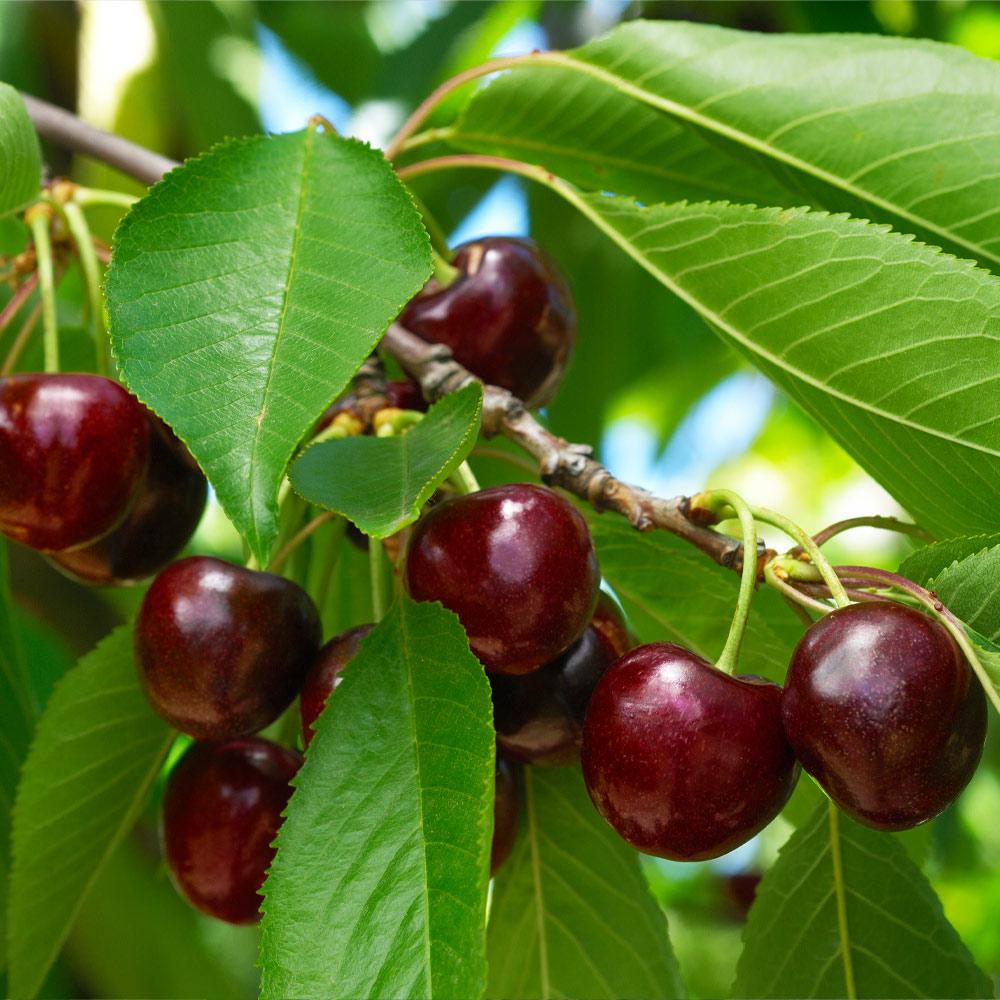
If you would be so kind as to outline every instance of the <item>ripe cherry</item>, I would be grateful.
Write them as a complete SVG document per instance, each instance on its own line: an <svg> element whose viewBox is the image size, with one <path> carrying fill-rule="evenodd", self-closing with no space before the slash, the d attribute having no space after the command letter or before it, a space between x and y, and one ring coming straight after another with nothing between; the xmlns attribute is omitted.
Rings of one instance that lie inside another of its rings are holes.
<svg viewBox="0 0 1000 1000"><path fill-rule="evenodd" d="M887 602L853 604L824 616L807 631L793 654L783 698L784 726L800 762L844 811L868 827L900 831L931 819L953 801L971 779L983 750L987 723L984 691L952 637L942 625L912 608Z"/></svg>
<svg viewBox="0 0 1000 1000"><path fill-rule="evenodd" d="M490 675L498 748L511 758L532 764L553 766L574 763L579 757L581 733L587 706L596 684L609 666L635 644L616 605L602 592L591 621L577 641L557 659L530 674L520 676Z"/></svg>
<svg viewBox="0 0 1000 1000"><path fill-rule="evenodd" d="M491 878L508 858L513 847L519 827L522 793L522 765L513 762L498 754L496 760L494 816L494 828L491 848L490 871Z"/></svg>
<svg viewBox="0 0 1000 1000"><path fill-rule="evenodd" d="M674 860L701 860L722 855L750 839L776 816L794 789L799 769L781 726L781 687L757 678L728 676L694 653L671 643L639 646L614 663L599 682L588 707L583 734L582 760L585 782L598 811L622 837L640 851Z"/></svg>
<svg viewBox="0 0 1000 1000"><path fill-rule="evenodd" d="M250 735L274 721L295 697L317 652L320 639L319 615L309 596L295 584L279 576L248 570L210 557L190 557L174 563L156 577L143 600L135 627L135 647L143 685L155 710L178 729L200 740L228 740Z"/></svg>
<svg viewBox="0 0 1000 1000"><path fill-rule="evenodd" d="M272 845L282 821L281 814L292 792L290 782L301 764L302 756L266 740L253 738L224 743L192 745L169 774L162 807L161 835L166 862L177 889L196 908L218 919L235 924L255 923L259 918L260 890L275 852Z"/></svg>
<svg viewBox="0 0 1000 1000"><path fill-rule="evenodd" d="M415 527L410 538L405 572L408 591L416 600L438 601L457 614L469 637L472 650L490 672L526 673L554 659L579 638L591 617L597 597L599 578L597 560L585 521L572 505L544 487L524 484L495 487L442 503L429 511Z"/></svg>
<svg viewBox="0 0 1000 1000"><path fill-rule="evenodd" d="M141 486L149 449L149 431L143 408L120 384L100 376L85 374L17 374L0 380L0 531L17 541L43 551L60 551L86 546L115 528L127 514Z"/></svg>
<svg viewBox="0 0 1000 1000"><path fill-rule="evenodd" d="M329 641L321 648L305 680L301 693L300 712L304 745L308 747L313 737L313 725L320 714L330 694L340 681L339 673L355 655L362 640L374 626L367 624L349 629Z"/></svg>
<svg viewBox="0 0 1000 1000"><path fill-rule="evenodd" d="M401 324L424 339L449 346L456 360L485 382L507 388L531 407L542 405L552 398L564 371L575 338L576 320L571 294L560 274L532 240L495 237L465 243L457 249L453 262L460 274L444 289L433 278L400 315Z"/></svg>
<svg viewBox="0 0 1000 1000"><path fill-rule="evenodd" d="M82 582L102 586L133 584L155 574L175 558L191 537L203 513L207 495L207 484L205 478L184 445L162 421L147 412L150 429L150 447L147 471L136 500L121 525L94 543L74 551L51 554L50 560L70 576Z"/></svg>

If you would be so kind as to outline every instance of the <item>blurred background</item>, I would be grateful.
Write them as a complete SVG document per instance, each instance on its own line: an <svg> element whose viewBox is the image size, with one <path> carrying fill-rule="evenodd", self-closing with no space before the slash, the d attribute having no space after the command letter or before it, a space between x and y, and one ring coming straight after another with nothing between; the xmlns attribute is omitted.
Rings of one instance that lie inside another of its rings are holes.
<svg viewBox="0 0 1000 1000"><path fill-rule="evenodd" d="M78 112L83 118L181 160L229 136L299 129L311 114L322 113L342 132L381 146L420 99L442 80L489 57L577 45L629 18L693 20L764 32L867 32L931 38L963 46L986 58L1000 58L1000 5L959 0L843 2L699 2L382 0L378 2L143 2L136 0L0 3L0 79ZM417 190L454 244L479 235L530 234L564 267L580 312L578 347L561 392L545 416L557 434L597 445L601 459L619 476L667 495L725 485L814 529L847 516L900 513L896 504L805 415L730 352L698 319L554 196L512 180L472 171L418 180ZM217 925L194 914L177 898L159 862L153 810L99 879L46 989L49 996L174 996L248 997L256 994L255 931ZM984 969L996 976L1000 965L1000 754L994 734L986 763L956 808L907 838L907 846L932 878L948 913ZM648 861L649 882L671 916L672 935L690 990L699 997L721 996L731 985L742 925L758 876L792 828L780 819L762 837L717 863L684 866ZM41 701L74 659L132 611L142 593L82 590L21 549L11 554L22 631ZM830 546L835 559L895 567L909 544L891 535L863 529ZM139 192L138 186L102 166L47 148L49 170L89 185ZM239 558L239 542L218 507L211 507L193 543L196 550ZM80 325L80 281L71 270L60 287L60 321L67 330ZM508 468L482 458L476 467L484 483L510 475ZM110 240L117 217L94 215L98 235ZM22 237L10 222L0 228L2 253Z"/></svg>

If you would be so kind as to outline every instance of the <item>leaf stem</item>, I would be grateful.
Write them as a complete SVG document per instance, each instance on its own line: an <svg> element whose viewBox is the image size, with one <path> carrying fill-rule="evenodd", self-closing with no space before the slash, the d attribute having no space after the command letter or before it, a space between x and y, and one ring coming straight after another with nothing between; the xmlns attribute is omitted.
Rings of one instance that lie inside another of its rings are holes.
<svg viewBox="0 0 1000 1000"><path fill-rule="evenodd" d="M52 217L52 207L44 203L38 203L29 209L25 216L32 234L36 257L39 289L42 303L42 314L44 345L44 370L48 373L59 372L59 353L58 328L56 310L53 252L49 228Z"/></svg>
<svg viewBox="0 0 1000 1000"><path fill-rule="evenodd" d="M739 519L742 531L743 553L740 588L730 629L723 650L716 663L716 667L724 673L732 675L738 662L740 650L747 625L757 578L757 534L753 516L749 507L743 499L733 491L721 489L698 494L698 504L713 509L731 508Z"/></svg>
<svg viewBox="0 0 1000 1000"><path fill-rule="evenodd" d="M100 268L92 235L84 213L78 201L70 200L60 207L75 243L85 281L90 308L92 328L95 344L95 359L97 372L104 375L108 374L108 347L105 332L100 272Z"/></svg>
<svg viewBox="0 0 1000 1000"><path fill-rule="evenodd" d="M894 531L929 543L934 541L933 536L916 524L902 521L895 517L875 515L851 518L837 522L825 528L813 536L814 543L821 546L840 533L857 527L870 527Z"/></svg>
<svg viewBox="0 0 1000 1000"><path fill-rule="evenodd" d="M380 539L368 535L368 547L370 578L372 613L373 620L376 624L382 619L385 613L385 595L383 565L383 547Z"/></svg>

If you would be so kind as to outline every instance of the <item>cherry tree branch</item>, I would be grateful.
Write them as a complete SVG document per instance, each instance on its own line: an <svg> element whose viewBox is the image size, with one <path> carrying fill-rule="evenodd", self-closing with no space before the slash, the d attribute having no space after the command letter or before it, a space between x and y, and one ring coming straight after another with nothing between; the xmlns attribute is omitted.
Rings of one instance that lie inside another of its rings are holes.
<svg viewBox="0 0 1000 1000"><path fill-rule="evenodd" d="M591 446L571 443L549 432L510 391L485 384L482 429L486 437L501 435L513 441L537 461L543 482L575 494L599 511L616 511L640 531L663 529L692 544L718 564L739 572L742 568L742 542L714 530L690 511L688 498L665 499L616 478L592 457ZM55 143L103 161L143 183L153 185L176 162L83 122L71 113L33 97L23 95L30 116L39 134ZM419 383L426 397L432 401L478 379L453 359L447 347L427 343L398 324L392 324L380 344ZM364 370L362 379L372 397L379 396L380 373L373 364ZM771 553L758 546L759 566Z"/></svg>

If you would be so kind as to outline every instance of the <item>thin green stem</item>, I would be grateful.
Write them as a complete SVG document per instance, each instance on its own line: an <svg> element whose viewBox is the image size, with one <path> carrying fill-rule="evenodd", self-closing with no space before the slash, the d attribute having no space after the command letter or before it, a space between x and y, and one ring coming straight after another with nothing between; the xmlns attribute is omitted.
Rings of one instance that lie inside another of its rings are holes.
<svg viewBox="0 0 1000 1000"><path fill-rule="evenodd" d="M32 236L35 250L41 300L44 344L44 368L47 373L59 372L59 347L56 309L53 252L50 233L51 209L48 205L38 204L26 214Z"/></svg>
<svg viewBox="0 0 1000 1000"><path fill-rule="evenodd" d="M839 827L839 813L835 803L828 801L831 850L831 858L833 871L842 962L844 971L846 1000L856 1000L857 994L850 944L850 936L847 918L846 895L842 861Z"/></svg>
<svg viewBox="0 0 1000 1000"><path fill-rule="evenodd" d="M319 528L337 515L332 511L324 511L313 518L293 535L277 552L270 560L267 568L269 572L278 573L289 556Z"/></svg>
<svg viewBox="0 0 1000 1000"><path fill-rule="evenodd" d="M449 247L446 235L438 222L424 202L416 194L411 191L411 195L421 215L425 227L431 240L432 248L446 259L452 255Z"/></svg>
<svg viewBox="0 0 1000 1000"><path fill-rule="evenodd" d="M2 333L15 317L19 310L30 297L38 283L38 277L37 272L32 274L16 288L11 298L0 311L0 333Z"/></svg>
<svg viewBox="0 0 1000 1000"><path fill-rule="evenodd" d="M385 611L385 596L383 562L383 547L380 539L368 536L368 545L372 611L373 620L376 624L383 618Z"/></svg>
<svg viewBox="0 0 1000 1000"><path fill-rule="evenodd" d="M448 259L432 247L432 257L434 277L441 288L446 288L453 283L460 273L459 269L451 264Z"/></svg>
<svg viewBox="0 0 1000 1000"><path fill-rule="evenodd" d="M411 136L404 141L399 148L398 153L406 152L419 147L436 142L449 140L454 133L454 128L450 126L437 128L430 128Z"/></svg>
<svg viewBox="0 0 1000 1000"><path fill-rule="evenodd" d="M741 579L737 604L724 648L715 666L724 673L732 674L737 664L743 639L746 629L756 584L757 570L757 534L753 516L746 502L737 494L729 490L714 490L701 495L701 499L711 504L727 505L737 514L742 530L743 552Z"/></svg>
<svg viewBox="0 0 1000 1000"><path fill-rule="evenodd" d="M893 516L861 516L859 517L843 520L829 526L812 537L814 541L821 546L837 535L848 530L861 527L869 527L889 530L919 539L925 542L933 542L933 536L916 524L902 521Z"/></svg>
<svg viewBox="0 0 1000 1000"><path fill-rule="evenodd" d="M69 201L60 207L75 243L85 281L90 308L92 329L95 342L95 353L96 369L99 374L107 374L109 365L101 289L100 267L94 246L92 234L81 206L75 201Z"/></svg>
<svg viewBox="0 0 1000 1000"><path fill-rule="evenodd" d="M793 521L780 513L762 507L751 507L752 514L758 521L777 527L796 541L807 554L829 589L839 608L851 603L846 591L829 562L822 553L819 547L808 533Z"/></svg>
<svg viewBox="0 0 1000 1000"><path fill-rule="evenodd" d="M106 205L130 208L139 200L136 196L116 191L76 186L73 193L73 199L79 206Z"/></svg>
<svg viewBox="0 0 1000 1000"><path fill-rule="evenodd" d="M808 608L823 614L829 613L831 608L827 605L802 593L783 579L777 574L774 560L767 562L764 568L764 575L766 583L785 597L788 601L804 608Z"/></svg>
<svg viewBox="0 0 1000 1000"><path fill-rule="evenodd" d="M0 369L0 376L5 376L11 373L16 365L21 353L27 342L33 329L37 323L42 309L42 304L40 300L31 310L15 337Z"/></svg>
<svg viewBox="0 0 1000 1000"><path fill-rule="evenodd" d="M481 488L467 461L463 461L450 476L450 481L456 490L460 495L464 495L479 492Z"/></svg>

